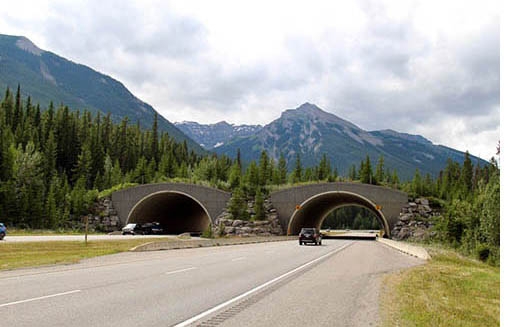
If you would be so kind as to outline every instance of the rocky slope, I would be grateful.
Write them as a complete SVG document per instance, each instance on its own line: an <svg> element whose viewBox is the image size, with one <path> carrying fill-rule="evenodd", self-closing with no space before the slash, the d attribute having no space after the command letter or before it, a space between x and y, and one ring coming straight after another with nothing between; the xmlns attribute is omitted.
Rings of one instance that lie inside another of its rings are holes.
<svg viewBox="0 0 523 327"><path fill-rule="evenodd" d="M447 159L462 162L464 158L464 153L444 146L434 144L421 136L396 132L391 130L375 131L366 131L352 123L325 111L313 104L305 103L297 108L284 111L281 116L250 136L237 138L214 149L217 153L235 157L238 147L241 151L242 159L249 161L258 159L263 149L271 156L277 160L282 152L288 163L288 167L294 167L296 153L300 154L303 166L317 165L324 153L330 158L332 166L338 169L339 173L345 174L353 164L358 169L361 161L369 154L374 168L380 156L384 155L385 167L396 168L401 179L410 179L418 167L422 174L429 173L435 176L445 167ZM478 158L472 157L473 162L477 162Z"/></svg>

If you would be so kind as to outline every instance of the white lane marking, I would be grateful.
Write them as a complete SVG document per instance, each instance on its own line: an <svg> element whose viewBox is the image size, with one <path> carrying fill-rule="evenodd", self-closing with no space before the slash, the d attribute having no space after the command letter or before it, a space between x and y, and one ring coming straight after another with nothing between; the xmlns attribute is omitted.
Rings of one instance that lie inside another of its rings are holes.
<svg viewBox="0 0 523 327"><path fill-rule="evenodd" d="M353 243L349 243L328 253L320 257L302 265L269 281L250 290L232 299L222 303L214 307L195 316L173 326L174 327L182 327L187 326L196 321L201 319L206 316L223 308L230 304L235 302L243 298L280 280L312 264L336 253L342 250Z"/></svg>
<svg viewBox="0 0 523 327"><path fill-rule="evenodd" d="M232 259L232 261L237 261L245 259L245 257L240 257Z"/></svg>
<svg viewBox="0 0 523 327"><path fill-rule="evenodd" d="M183 272L193 270L198 268L195 267L191 267L189 268L188 268L172 271L164 273L167 275Z"/></svg>
<svg viewBox="0 0 523 327"><path fill-rule="evenodd" d="M23 300L13 302L2 304L0 304L0 307L3 307L28 302L45 299L54 297L66 295L76 293L81 292L81 290L75 290L71 291L60 293L50 295L34 298Z"/></svg>

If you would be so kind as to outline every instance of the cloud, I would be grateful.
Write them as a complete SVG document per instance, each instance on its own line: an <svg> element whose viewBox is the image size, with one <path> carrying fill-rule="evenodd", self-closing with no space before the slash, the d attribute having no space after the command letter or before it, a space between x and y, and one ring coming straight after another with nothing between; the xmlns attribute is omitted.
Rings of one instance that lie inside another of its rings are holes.
<svg viewBox="0 0 523 327"><path fill-rule="evenodd" d="M231 1L209 2L156 1L144 3L124 1L98 2L79 2L57 1L29 6L22 0L13 3L0 17L0 29L5 33L25 35L41 47L110 75L121 81L138 97L151 104L171 121L192 120L208 123L224 120L236 123L265 124L278 117L283 110L296 107L304 102L311 102L368 130L391 128L403 132L423 134L434 142L464 150L468 149L489 158L499 138L499 9L495 3L472 1L405 1L399 2L375 1L325 1L320 5L311 5L301 2L265 2L257 4ZM23 10L24 16L14 14Z"/></svg>

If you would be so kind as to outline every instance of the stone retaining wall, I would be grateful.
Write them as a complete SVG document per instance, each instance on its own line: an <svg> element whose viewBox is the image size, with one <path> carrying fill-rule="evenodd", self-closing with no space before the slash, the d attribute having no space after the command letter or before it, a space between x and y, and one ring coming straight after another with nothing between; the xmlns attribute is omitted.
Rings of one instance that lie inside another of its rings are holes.
<svg viewBox="0 0 523 327"><path fill-rule="evenodd" d="M431 208L429 201L424 198L417 198L414 200L409 202L408 205L403 208L397 222L391 230L391 238L397 240L408 240L422 241L435 235L435 232L430 230L434 225L434 220L441 215L439 211Z"/></svg>
<svg viewBox="0 0 523 327"><path fill-rule="evenodd" d="M109 197L98 200L93 206L90 211L94 213L85 216L81 218L83 222L86 216L89 220L89 226L91 230L102 232L107 232L107 233L121 230L122 227L116 210L113 205L112 201Z"/></svg>
<svg viewBox="0 0 523 327"><path fill-rule="evenodd" d="M268 199L264 201L264 205L266 220L254 220L255 214L253 200L248 201L247 211L250 217L250 220L234 220L231 214L226 210L220 214L216 220L216 223L213 229L213 233L216 235L225 236L239 236L243 237L258 236L274 236L285 235L279 221L278 215L271 202Z"/></svg>

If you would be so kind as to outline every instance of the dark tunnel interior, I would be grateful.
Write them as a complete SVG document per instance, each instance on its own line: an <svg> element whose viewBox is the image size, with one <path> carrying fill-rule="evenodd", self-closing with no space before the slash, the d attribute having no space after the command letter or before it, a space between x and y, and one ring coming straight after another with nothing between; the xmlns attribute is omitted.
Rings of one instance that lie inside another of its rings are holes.
<svg viewBox="0 0 523 327"><path fill-rule="evenodd" d="M167 234L178 234L186 232L203 232L211 222L210 218L204 208L196 201L190 197L184 194L173 192L162 192L150 196L144 199L136 205L129 215L128 223L136 223L159 222Z"/></svg>
<svg viewBox="0 0 523 327"><path fill-rule="evenodd" d="M385 235L389 236L389 230L388 225L382 214L367 200L355 194L343 192L328 192L314 197L305 202L298 210L296 210L289 223L288 230L288 235L298 235L302 227L314 227L320 229L323 221L329 213L338 208L349 205L361 206L370 210L377 216L384 229Z"/></svg>

